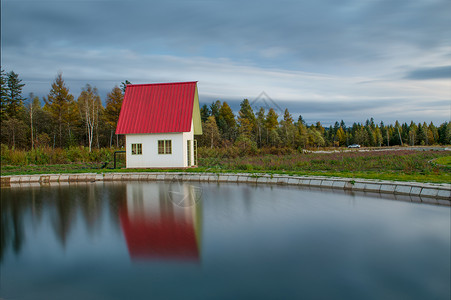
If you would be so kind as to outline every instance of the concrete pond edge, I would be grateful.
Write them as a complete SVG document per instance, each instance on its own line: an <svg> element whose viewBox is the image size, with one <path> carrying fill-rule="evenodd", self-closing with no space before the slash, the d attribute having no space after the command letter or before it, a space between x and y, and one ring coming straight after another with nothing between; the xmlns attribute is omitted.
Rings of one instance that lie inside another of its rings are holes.
<svg viewBox="0 0 451 300"><path fill-rule="evenodd" d="M36 184L45 185L52 183L68 182L70 183L81 182L112 181L176 181L209 182L216 183L220 182L286 185L304 186L322 188L340 189L354 191L372 192L404 195L424 197L445 200L445 205L451 205L451 184L441 184L410 182L357 179L336 177L304 176L274 175L251 173L204 173L182 172L145 172L133 173L104 173L100 174L92 173L70 174L51 174L21 175L1 176L1 187L17 187L32 183Z"/></svg>

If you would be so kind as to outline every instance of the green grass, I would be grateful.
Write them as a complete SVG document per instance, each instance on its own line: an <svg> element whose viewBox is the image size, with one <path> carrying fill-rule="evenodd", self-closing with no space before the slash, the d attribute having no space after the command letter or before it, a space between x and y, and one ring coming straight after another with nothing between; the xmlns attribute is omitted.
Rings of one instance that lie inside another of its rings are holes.
<svg viewBox="0 0 451 300"><path fill-rule="evenodd" d="M433 160L433 162L439 165L450 167L451 167L451 156L447 156L443 157L440 157Z"/></svg>
<svg viewBox="0 0 451 300"><path fill-rule="evenodd" d="M187 169L170 169L166 170L158 169L107 169L112 167L112 162L108 164L107 168L101 169L102 163L90 162L63 164L37 165L2 165L1 175L69 173L100 173L123 172L154 172L159 171L178 172L247 173L283 174L290 175L306 175L387 180L441 183L451 183L451 157L447 151L416 151L402 150L400 151L368 152L348 152L324 154L318 153L301 154L297 153L276 155L272 154L267 154L252 156L226 157L219 155L210 155L199 158L199 167ZM124 162L120 161L119 167L124 167Z"/></svg>

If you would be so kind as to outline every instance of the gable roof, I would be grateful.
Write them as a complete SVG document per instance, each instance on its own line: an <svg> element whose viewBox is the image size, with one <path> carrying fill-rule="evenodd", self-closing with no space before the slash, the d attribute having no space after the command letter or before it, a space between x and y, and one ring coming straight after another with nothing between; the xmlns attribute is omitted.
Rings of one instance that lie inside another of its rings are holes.
<svg viewBox="0 0 451 300"><path fill-rule="evenodd" d="M195 134L201 134L200 115L197 88L197 82L180 82L176 83L142 84L127 85L127 86L115 134L167 133L176 132L189 132L191 129L192 120L194 123L193 129Z"/></svg>

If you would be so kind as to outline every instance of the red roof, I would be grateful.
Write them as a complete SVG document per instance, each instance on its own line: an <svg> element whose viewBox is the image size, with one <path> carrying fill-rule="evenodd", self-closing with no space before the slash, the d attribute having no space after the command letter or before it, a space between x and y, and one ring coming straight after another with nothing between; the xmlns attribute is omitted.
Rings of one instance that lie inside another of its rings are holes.
<svg viewBox="0 0 451 300"><path fill-rule="evenodd" d="M143 216L129 215L128 211L126 207L120 208L120 216L121 226L125 236L130 256L134 259L170 259L191 260L195 261L199 260L199 251L194 226L194 224L183 218L178 218L170 212L162 212L159 218L153 219Z"/></svg>
<svg viewBox="0 0 451 300"><path fill-rule="evenodd" d="M115 134L161 133L176 132L189 132L191 128L193 113L193 108L197 82L181 82L177 83L139 84L126 85L127 86Z"/></svg>

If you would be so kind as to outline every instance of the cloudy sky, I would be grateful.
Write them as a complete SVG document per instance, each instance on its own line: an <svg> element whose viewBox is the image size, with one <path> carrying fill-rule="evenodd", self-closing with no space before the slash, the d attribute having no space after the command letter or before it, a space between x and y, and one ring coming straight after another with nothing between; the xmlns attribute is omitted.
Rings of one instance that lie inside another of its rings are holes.
<svg viewBox="0 0 451 300"><path fill-rule="evenodd" d="M97 87L102 98L115 86L126 80L136 83L199 81L200 101L208 104L217 99L231 103L235 111L242 99L247 98L252 102L263 92L267 95L254 102L255 106L263 105L263 100L272 99L281 109L288 108L296 118L300 113L308 123L319 121L327 125L342 118L346 123L363 122L369 117L389 124L395 120L440 123L451 120L451 0L319 0L311 1L229 0L225 1L205 0L126 1L104 0L1 0L1 68L19 73L25 84L24 93L33 92L40 96L46 95L58 71L62 72L72 94L77 98L82 87L88 83Z"/></svg>

